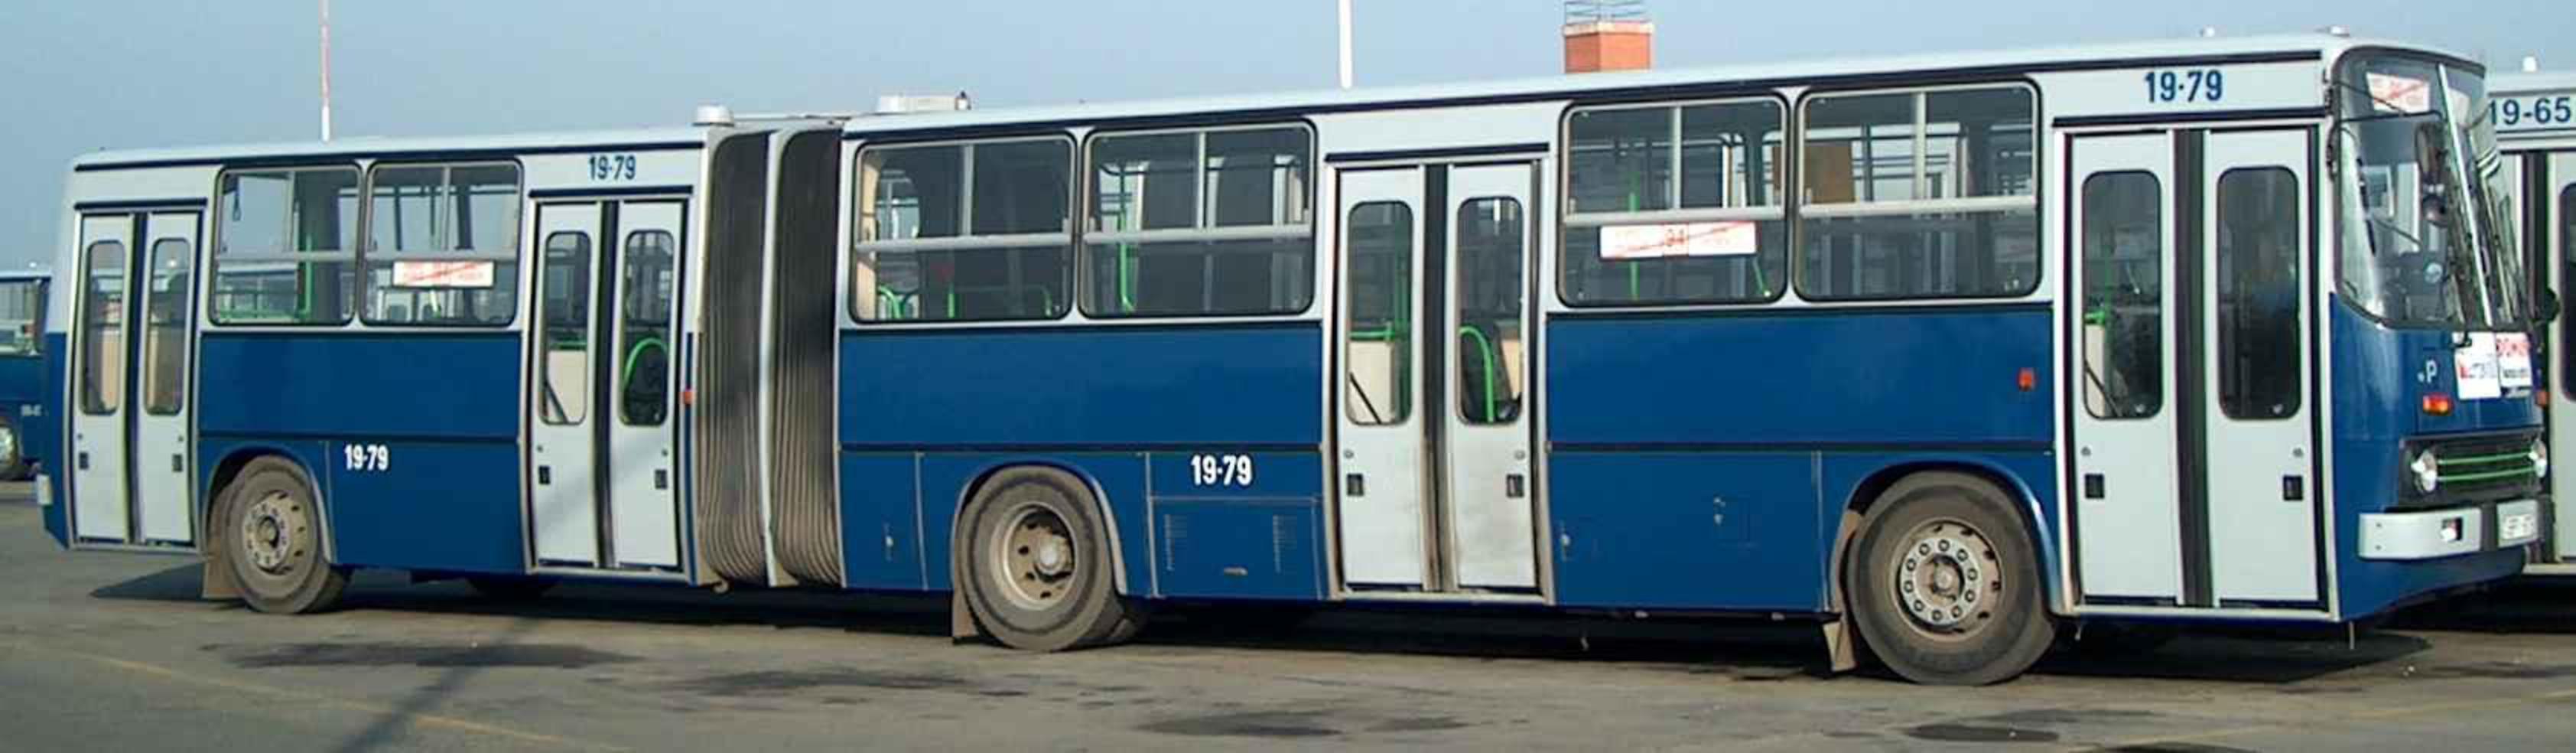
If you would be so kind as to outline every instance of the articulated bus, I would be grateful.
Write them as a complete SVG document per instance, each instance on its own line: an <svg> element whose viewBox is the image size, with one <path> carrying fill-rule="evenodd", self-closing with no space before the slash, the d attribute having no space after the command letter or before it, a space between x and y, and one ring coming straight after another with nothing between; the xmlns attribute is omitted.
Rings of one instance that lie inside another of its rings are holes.
<svg viewBox="0 0 2576 753"><path fill-rule="evenodd" d="M523 596L565 579L949 594L955 633L1043 651L1114 643L1136 633L1157 603L1223 601L1550 608L1638 617L1742 615L1814 622L1840 670L1867 656L1921 683L1986 683L2013 677L2085 623L2347 623L2521 572L2547 493L2529 325L2543 309L2500 226L2480 65L2426 48L2316 34L1134 104L801 120L734 118L712 107L689 129L96 153L71 166L53 330L67 458L45 467L46 527L70 547L202 554L207 592L275 613L328 609L355 568L389 568Z"/></svg>
<svg viewBox="0 0 2576 753"><path fill-rule="evenodd" d="M2569 264L2576 263L2576 73L2498 75L2486 116L2494 125L2504 158L2499 162L2513 199L2506 211L2515 225L2508 237L2525 248L2542 291L2562 290L2572 281ZM2569 477L2550 476L2552 505L2544 525L2545 543L2536 549L2530 573L2553 576L2576 575L2576 510L2567 509ZM2576 405L2562 375L2555 386L2559 403L2548 408L2550 445L2576 442ZM2576 364L2576 346L2568 342L2565 326L2545 328L2552 334L2538 351L2554 355L2558 365Z"/></svg>
<svg viewBox="0 0 2576 753"><path fill-rule="evenodd" d="M57 433L49 422L55 414L48 412L48 372L44 363L43 316L46 310L46 295L51 282L51 272L32 270L0 272L0 481L25 481L32 477L35 468L49 455Z"/></svg>

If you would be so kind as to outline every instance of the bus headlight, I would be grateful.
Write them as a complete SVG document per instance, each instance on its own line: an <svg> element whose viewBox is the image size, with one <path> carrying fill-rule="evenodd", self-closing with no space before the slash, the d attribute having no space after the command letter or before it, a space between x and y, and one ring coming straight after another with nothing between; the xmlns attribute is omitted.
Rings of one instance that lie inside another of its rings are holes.
<svg viewBox="0 0 2576 753"><path fill-rule="evenodd" d="M2420 451L2408 468L2413 472L2419 492L2430 493L2436 490L2439 484L2439 469L2437 457L2431 449Z"/></svg>
<svg viewBox="0 0 2576 753"><path fill-rule="evenodd" d="M2529 451L2528 456L2531 464L2534 477L2539 478L2546 478L2549 470L2549 458L2545 440L2536 439Z"/></svg>

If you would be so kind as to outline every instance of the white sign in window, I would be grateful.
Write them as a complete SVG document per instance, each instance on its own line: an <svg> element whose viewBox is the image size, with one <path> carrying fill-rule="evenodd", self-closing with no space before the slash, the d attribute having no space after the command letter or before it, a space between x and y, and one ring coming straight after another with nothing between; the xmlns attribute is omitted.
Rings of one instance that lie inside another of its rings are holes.
<svg viewBox="0 0 2576 753"><path fill-rule="evenodd" d="M495 263L488 261L396 261L393 265L393 286L399 288L491 288L495 283Z"/></svg>
<svg viewBox="0 0 2576 753"><path fill-rule="evenodd" d="M2382 111L2404 114L2430 113L2430 90L2428 81L2409 77L2374 73L2368 73L2366 77L2369 91L2376 108Z"/></svg>
<svg viewBox="0 0 2576 753"><path fill-rule="evenodd" d="M1634 260L1672 257L1749 256L1758 252L1758 222L1736 221L1620 226L1605 227L1602 232L1601 257L1606 260Z"/></svg>

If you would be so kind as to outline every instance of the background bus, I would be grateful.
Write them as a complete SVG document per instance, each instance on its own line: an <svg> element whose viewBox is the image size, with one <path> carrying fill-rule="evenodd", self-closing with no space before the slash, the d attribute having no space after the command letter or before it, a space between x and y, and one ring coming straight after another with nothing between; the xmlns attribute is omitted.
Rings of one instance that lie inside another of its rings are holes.
<svg viewBox="0 0 2576 753"><path fill-rule="evenodd" d="M45 367L44 315L51 273L43 270L0 272L0 480L22 481L32 477L38 464L49 457L56 437L46 398L49 375Z"/></svg>
<svg viewBox="0 0 2576 753"><path fill-rule="evenodd" d="M2496 76L2487 117L2494 122L2504 157L2499 166L2516 196L2509 213L2517 224L2513 239L2527 250L2544 290L2564 290L2571 280L2568 266L2576 257L2576 73L2526 73ZM2576 575L2576 511L2568 510L2571 476L2553 475L2551 481L2554 500L2547 531L2549 540L2537 552L2530 572L2552 575ZM2576 441L2576 402L2569 401L2570 391L2563 377L2555 380L2558 400L2550 407L2550 440L2554 446ZM2554 355L2559 375L2576 362L2576 350L2567 339L2567 327L2556 326L2541 352Z"/></svg>
<svg viewBox="0 0 2576 753"><path fill-rule="evenodd" d="M2518 572L2538 525L2544 457L2525 331L2538 302L2493 218L2499 192L2467 160L2492 145L2478 65L2423 47L2298 35L1420 88L803 122L739 122L711 107L696 128L630 133L98 153L72 166L57 309L74 454L47 527L73 547L204 550L209 591L279 613L328 608L355 567L395 568L523 594L554 578L952 593L956 631L1036 650L1098 645L1133 635L1158 600L1478 605L1814 620L1842 668L1866 653L1919 682L1986 683L2020 673L2075 622L2124 620L2343 623Z"/></svg>

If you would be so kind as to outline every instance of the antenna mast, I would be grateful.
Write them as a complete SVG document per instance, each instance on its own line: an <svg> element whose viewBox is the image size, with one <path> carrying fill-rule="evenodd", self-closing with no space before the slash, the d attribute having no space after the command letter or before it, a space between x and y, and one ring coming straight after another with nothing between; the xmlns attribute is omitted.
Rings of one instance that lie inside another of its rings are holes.
<svg viewBox="0 0 2576 753"><path fill-rule="evenodd" d="M1353 42L1353 0L1338 0L1339 22L1339 84L1342 89L1351 89L1354 83Z"/></svg>
<svg viewBox="0 0 2576 753"><path fill-rule="evenodd" d="M320 0L320 104L321 140L326 141L333 139L330 84L331 80L330 69L331 64L330 45L330 0Z"/></svg>

